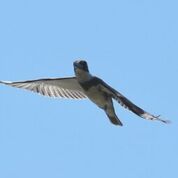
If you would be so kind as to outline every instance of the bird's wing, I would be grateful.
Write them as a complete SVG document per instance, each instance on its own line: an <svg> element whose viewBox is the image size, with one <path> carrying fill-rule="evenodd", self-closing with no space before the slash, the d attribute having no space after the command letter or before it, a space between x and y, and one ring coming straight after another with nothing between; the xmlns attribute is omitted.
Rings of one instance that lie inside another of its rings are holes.
<svg viewBox="0 0 178 178"><path fill-rule="evenodd" d="M122 106L127 109L131 111L141 117L148 120L156 120L160 121L164 123L168 123L171 121L161 119L159 114L159 116L157 116L153 115L147 112L139 107L133 103L119 92L114 89L107 84L103 81L101 79L97 79L100 80L102 82L101 89L102 90L107 93L114 99L120 103L121 105Z"/></svg>
<svg viewBox="0 0 178 178"><path fill-rule="evenodd" d="M8 85L13 87L25 89L41 94L45 96L54 97L66 98L75 99L80 99L87 98L87 97L84 93L82 88L80 86L75 77L69 77L67 78L54 78L44 79L32 80L15 82L1 81L0 82L2 84Z"/></svg>

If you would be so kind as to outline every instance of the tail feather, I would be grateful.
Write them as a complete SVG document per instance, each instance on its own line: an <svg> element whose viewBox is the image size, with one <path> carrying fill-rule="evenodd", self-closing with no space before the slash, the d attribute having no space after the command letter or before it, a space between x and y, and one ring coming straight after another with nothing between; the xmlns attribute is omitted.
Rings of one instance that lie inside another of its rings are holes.
<svg viewBox="0 0 178 178"><path fill-rule="evenodd" d="M120 121L116 115L112 116L111 116L107 114L108 117L112 124L117 125L123 126L122 122Z"/></svg>

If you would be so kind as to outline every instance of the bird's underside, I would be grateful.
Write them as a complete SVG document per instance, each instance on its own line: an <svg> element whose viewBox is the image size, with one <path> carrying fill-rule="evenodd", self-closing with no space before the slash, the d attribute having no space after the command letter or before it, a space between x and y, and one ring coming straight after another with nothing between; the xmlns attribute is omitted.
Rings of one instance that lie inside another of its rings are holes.
<svg viewBox="0 0 178 178"><path fill-rule="evenodd" d="M36 93L43 94L41 95L52 97L66 98L73 99L83 99L88 98L86 94L81 86L78 82L76 78L77 77L70 77L66 78L58 78L46 79L32 80L16 82L0 81L1 84L3 84L18 88L20 88L32 91ZM131 111L137 115L145 119L150 120L156 120L160 121L164 123L168 123L169 121L161 119L159 116L155 116L145 111L133 103L120 93L114 89L112 88L100 79L96 77L95 77L99 82L103 82L103 85L101 86L101 90L109 95L118 102L125 108Z"/></svg>

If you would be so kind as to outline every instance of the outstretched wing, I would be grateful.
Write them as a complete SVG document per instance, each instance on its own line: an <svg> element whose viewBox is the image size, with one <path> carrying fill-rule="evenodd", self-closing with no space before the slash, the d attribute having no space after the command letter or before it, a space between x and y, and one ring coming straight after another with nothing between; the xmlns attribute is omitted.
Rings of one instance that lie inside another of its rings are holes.
<svg viewBox="0 0 178 178"><path fill-rule="evenodd" d="M101 81L103 85L101 85L101 89L107 93L111 96L112 96L112 98L119 102L121 105L122 106L127 109L131 111L137 115L145 119L150 120L156 120L160 121L164 123L168 123L171 121L161 119L160 116L161 115L156 116L149 113L144 110L133 103L119 92L114 89L107 84L103 81L101 79L97 79Z"/></svg>
<svg viewBox="0 0 178 178"><path fill-rule="evenodd" d="M66 98L75 99L80 99L87 98L75 77L70 77L68 78L54 78L44 79L32 80L16 82L0 81L0 83L14 87L28 90L41 94L45 96L54 97Z"/></svg>

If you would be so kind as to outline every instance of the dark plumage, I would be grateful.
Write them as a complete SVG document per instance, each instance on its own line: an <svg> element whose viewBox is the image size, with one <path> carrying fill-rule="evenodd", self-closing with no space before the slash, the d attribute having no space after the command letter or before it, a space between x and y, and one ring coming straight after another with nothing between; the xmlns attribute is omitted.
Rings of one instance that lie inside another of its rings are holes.
<svg viewBox="0 0 178 178"><path fill-rule="evenodd" d="M137 115L145 119L152 120L156 120L160 121L164 123L168 123L169 121L161 119L159 116L155 116L149 113L137 106L120 93L107 84L99 78L91 75L88 68L87 62L83 60L78 60L73 63L74 67L75 77L45 79L31 80L16 82L12 82L0 81L0 83L14 87L30 90L34 92L39 93L45 96L54 97L66 98L77 99L81 99L88 98L100 108L104 110L109 119L114 125L118 125L122 126L122 124L115 112L113 104L113 99L119 102L122 106L131 111Z"/></svg>

